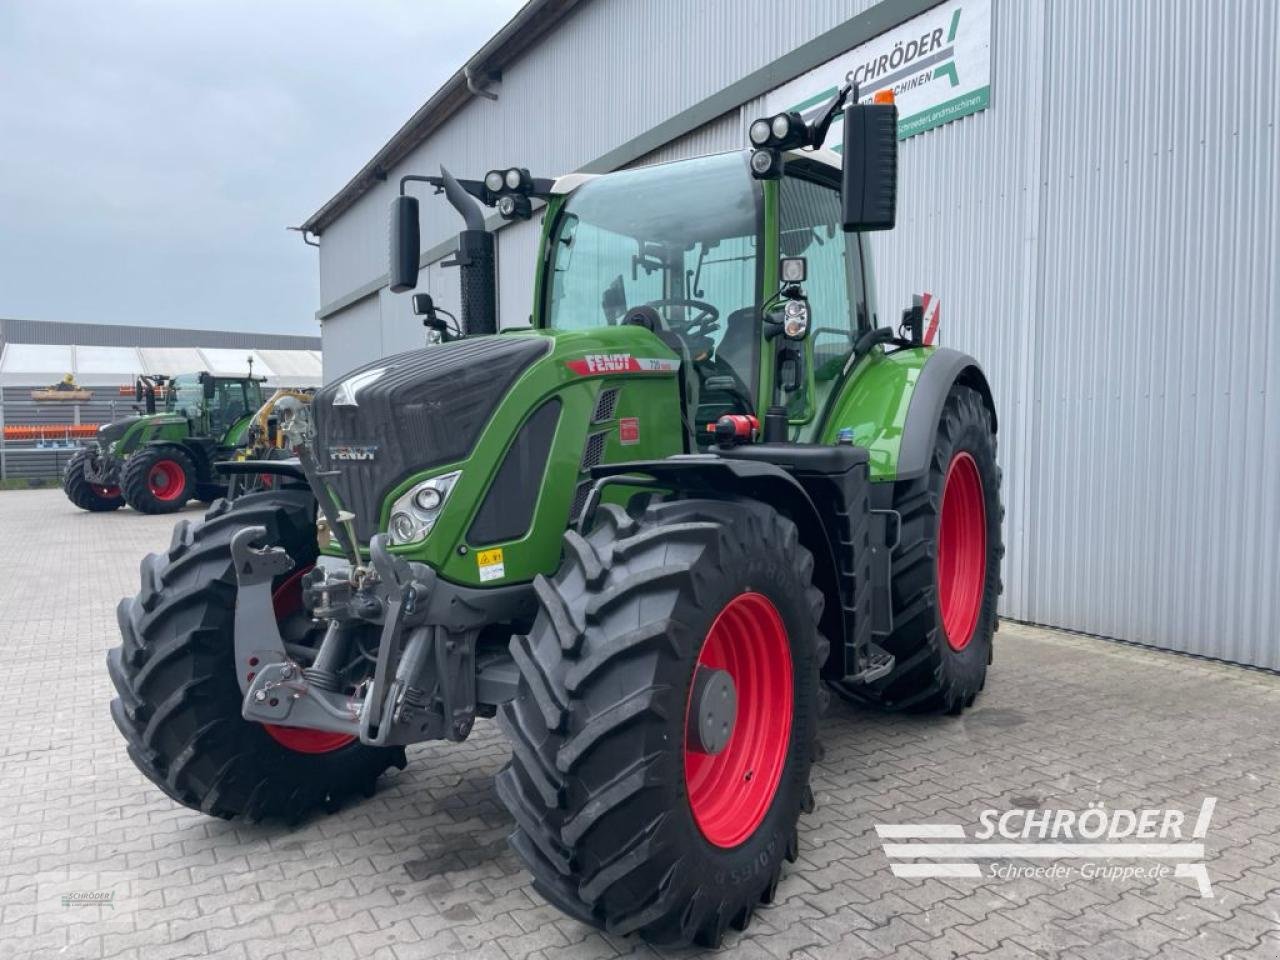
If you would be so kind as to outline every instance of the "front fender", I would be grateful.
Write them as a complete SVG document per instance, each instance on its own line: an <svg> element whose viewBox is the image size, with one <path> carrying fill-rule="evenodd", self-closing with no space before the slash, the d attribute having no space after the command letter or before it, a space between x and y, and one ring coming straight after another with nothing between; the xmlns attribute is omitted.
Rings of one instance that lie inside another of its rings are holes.
<svg viewBox="0 0 1280 960"><path fill-rule="evenodd" d="M769 504L796 524L800 541L814 557L814 582L826 599L821 624L824 635L839 647L845 636L844 616L836 574L837 566L827 530L819 510L802 484L790 472L775 464L758 460L735 459L714 454L676 456L664 459L618 463L595 467L590 473L595 480L624 475L636 475L652 479L653 483L635 485L664 487L685 496L717 499L738 496Z"/></svg>

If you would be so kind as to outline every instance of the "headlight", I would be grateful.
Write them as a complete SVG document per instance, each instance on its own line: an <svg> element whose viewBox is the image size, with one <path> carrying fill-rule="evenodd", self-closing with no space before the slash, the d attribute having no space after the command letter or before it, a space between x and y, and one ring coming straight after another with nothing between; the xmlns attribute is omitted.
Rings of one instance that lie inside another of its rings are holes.
<svg viewBox="0 0 1280 960"><path fill-rule="evenodd" d="M503 188L504 175L502 171L498 170L492 170L485 175L484 182L486 189L493 193L499 192Z"/></svg>
<svg viewBox="0 0 1280 960"><path fill-rule="evenodd" d="M393 503L388 527L391 543L395 545L403 545L422 541L429 534L435 523L460 475L460 470L420 482L401 496Z"/></svg>
<svg viewBox="0 0 1280 960"><path fill-rule="evenodd" d="M769 121L762 119L758 119L751 124L749 130L749 138L753 145L758 147L763 145L769 140L770 134L770 125Z"/></svg>
<svg viewBox="0 0 1280 960"><path fill-rule="evenodd" d="M523 180L522 171L517 168L513 168L506 171L505 178L506 187L510 190L516 190L521 187Z"/></svg>
<svg viewBox="0 0 1280 960"><path fill-rule="evenodd" d="M789 134L791 125L789 116L786 114L779 114L772 119L771 130L775 139L780 140L784 140Z"/></svg>

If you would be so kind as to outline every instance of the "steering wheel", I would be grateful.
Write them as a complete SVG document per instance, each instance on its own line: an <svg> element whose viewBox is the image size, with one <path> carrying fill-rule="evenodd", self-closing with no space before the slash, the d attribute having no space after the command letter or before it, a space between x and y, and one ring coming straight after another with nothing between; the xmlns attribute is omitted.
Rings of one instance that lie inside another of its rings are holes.
<svg viewBox="0 0 1280 960"><path fill-rule="evenodd" d="M695 309L699 313L690 320L677 321L666 318L667 325L676 333L687 338L705 337L719 326L719 310L710 303L690 298L662 298L646 302L647 305L655 309L681 306Z"/></svg>

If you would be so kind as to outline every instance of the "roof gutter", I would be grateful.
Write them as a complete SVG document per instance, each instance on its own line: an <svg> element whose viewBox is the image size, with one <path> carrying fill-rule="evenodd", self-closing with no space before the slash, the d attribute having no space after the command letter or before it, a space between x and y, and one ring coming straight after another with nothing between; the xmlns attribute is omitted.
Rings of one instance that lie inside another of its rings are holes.
<svg viewBox="0 0 1280 960"><path fill-rule="evenodd" d="M559 23L581 0L530 0L514 16L432 95L343 188L301 225L300 230L318 236L365 193L387 178L394 167L476 96L496 100L498 95L484 88L485 83L500 76L502 66L513 61Z"/></svg>

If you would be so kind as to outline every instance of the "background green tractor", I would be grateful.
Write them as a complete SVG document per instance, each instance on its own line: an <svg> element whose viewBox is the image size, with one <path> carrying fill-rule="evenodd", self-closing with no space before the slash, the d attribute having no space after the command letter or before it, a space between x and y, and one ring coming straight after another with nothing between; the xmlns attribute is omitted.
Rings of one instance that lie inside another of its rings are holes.
<svg viewBox="0 0 1280 960"><path fill-rule="evenodd" d="M462 182L449 175L404 178L392 212L392 289L412 289L419 271L418 208L406 185L422 180L443 191L468 222L459 239L463 330L441 330L447 341L371 363L324 387L287 432L296 460L246 466L278 474L278 488L216 504L202 523L180 522L168 550L143 561L141 592L118 607L123 643L109 654L114 716L137 766L174 800L218 817L296 817L364 790L415 741L466 739L477 717L496 717L513 750L495 785L516 824L510 840L545 898L582 921L665 944L714 943L772 899L784 862L798 856L798 817L814 803L808 781L827 689L886 708L961 712L981 690L991 655L1002 548L995 410L983 372L970 356L924 345L917 311L896 331L876 323L866 232L893 226L896 197L896 109L889 103L844 108L843 157L817 148L851 92L847 85L814 121L789 113L751 125L754 150L602 175L536 179L518 167ZM547 201L531 328L495 331L493 247L479 204L527 218L535 198Z"/></svg>
<svg viewBox="0 0 1280 960"><path fill-rule="evenodd" d="M215 465L232 457L243 442L253 415L262 404L261 380L253 377L220 377L202 371L173 377L142 377L136 383L137 399L145 404L146 413L124 418L99 428L97 439L69 459L62 484L70 501L88 511L114 510L125 504L145 514L177 512L192 498L211 501L225 493L226 483L215 471ZM157 388L164 388L163 410L157 410Z"/></svg>

